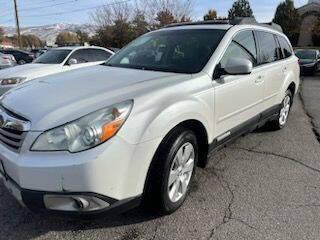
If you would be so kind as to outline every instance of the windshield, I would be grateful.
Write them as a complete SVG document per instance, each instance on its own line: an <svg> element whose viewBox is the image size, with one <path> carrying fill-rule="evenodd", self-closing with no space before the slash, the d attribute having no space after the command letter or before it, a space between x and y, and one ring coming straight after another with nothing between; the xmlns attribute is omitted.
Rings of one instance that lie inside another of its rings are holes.
<svg viewBox="0 0 320 240"><path fill-rule="evenodd" d="M143 36L137 39L115 55L105 64L109 66L140 69L147 70L161 71L192 74L200 72L206 64L219 44L226 31L225 30L211 29L191 29L186 30L167 30L150 33Z"/></svg>
<svg viewBox="0 0 320 240"><path fill-rule="evenodd" d="M296 55L299 59L316 59L316 52L314 51L298 51L297 50Z"/></svg>
<svg viewBox="0 0 320 240"><path fill-rule="evenodd" d="M72 51L70 50L51 50L49 51L48 51L39 57L34 61L34 63L49 64L58 64L62 63L69 54Z"/></svg>

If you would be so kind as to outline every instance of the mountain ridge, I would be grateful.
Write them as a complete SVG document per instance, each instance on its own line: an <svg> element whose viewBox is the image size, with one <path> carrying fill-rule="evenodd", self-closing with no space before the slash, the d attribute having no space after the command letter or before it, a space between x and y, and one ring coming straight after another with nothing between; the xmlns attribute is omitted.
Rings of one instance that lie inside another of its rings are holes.
<svg viewBox="0 0 320 240"><path fill-rule="evenodd" d="M73 24L59 23L55 23L57 24L52 24L48 25L38 26L22 27L21 30L21 34L25 35L29 34L33 34L37 36L42 40L47 42L47 45L53 45L55 42L57 35L62 32L66 31L71 32L75 32L78 30L80 30L87 33L89 36L93 36L95 34L96 28L94 25L88 24ZM12 36L16 34L16 28L14 27L9 26L3 28L6 36Z"/></svg>

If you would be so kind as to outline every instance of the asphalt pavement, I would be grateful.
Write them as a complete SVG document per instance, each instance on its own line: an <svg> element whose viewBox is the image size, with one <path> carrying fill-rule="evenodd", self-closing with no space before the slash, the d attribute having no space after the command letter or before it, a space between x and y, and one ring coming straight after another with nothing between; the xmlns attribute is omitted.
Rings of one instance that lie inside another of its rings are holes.
<svg viewBox="0 0 320 240"><path fill-rule="evenodd" d="M272 132L260 130L240 138L236 142L215 154L211 154L209 165L206 169L198 169L196 177L189 196L183 207L170 216L160 216L149 214L141 209L136 209L119 216L104 216L96 218L83 219L58 216L33 214L20 206L1 185L0 190L0 239L81 239L90 240L94 239L143 240L155 239L172 240L206 239L250 240L254 239L273 240L289 239L294 240L318 240L320 236L320 146L315 133L320 126L320 77L304 79L302 93L296 97L287 128L280 131ZM304 97L302 102L300 96Z"/></svg>

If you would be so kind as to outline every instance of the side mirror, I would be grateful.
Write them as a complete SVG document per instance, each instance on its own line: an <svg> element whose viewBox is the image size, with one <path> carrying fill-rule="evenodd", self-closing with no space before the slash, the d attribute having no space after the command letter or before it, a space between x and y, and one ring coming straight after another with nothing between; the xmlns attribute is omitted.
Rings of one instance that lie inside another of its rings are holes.
<svg viewBox="0 0 320 240"><path fill-rule="evenodd" d="M77 60L77 59L72 58L68 60L67 64L71 66L72 65L74 65L78 63Z"/></svg>
<svg viewBox="0 0 320 240"><path fill-rule="evenodd" d="M249 60L242 58L230 58L227 62L225 67L224 70L227 74L234 75L244 75L249 74L252 72L253 66L252 62Z"/></svg>

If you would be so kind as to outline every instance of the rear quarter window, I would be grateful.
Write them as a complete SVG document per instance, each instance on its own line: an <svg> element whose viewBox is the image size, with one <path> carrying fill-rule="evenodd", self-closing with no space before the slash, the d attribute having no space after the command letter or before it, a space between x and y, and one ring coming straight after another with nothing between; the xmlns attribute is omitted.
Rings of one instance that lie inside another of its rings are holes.
<svg viewBox="0 0 320 240"><path fill-rule="evenodd" d="M288 42L284 37L277 36L279 43L281 47L284 58L288 58L292 56L293 54L292 48L290 44Z"/></svg>

